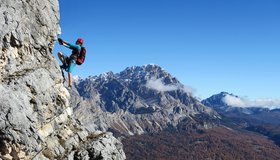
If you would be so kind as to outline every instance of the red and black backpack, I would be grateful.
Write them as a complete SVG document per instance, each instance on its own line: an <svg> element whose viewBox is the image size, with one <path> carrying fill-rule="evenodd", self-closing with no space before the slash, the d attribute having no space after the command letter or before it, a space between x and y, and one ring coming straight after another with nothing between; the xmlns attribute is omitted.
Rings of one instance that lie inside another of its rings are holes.
<svg viewBox="0 0 280 160"><path fill-rule="evenodd" d="M82 65L84 63L86 54L86 48L85 47L81 47L81 50L77 59L76 62L77 65Z"/></svg>

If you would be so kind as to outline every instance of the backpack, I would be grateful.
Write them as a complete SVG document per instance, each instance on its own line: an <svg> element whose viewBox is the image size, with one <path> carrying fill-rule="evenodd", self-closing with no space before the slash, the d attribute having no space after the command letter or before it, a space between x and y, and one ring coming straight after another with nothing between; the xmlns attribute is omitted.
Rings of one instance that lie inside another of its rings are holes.
<svg viewBox="0 0 280 160"><path fill-rule="evenodd" d="M85 47L81 47L81 50L78 57L76 61L76 64L79 65L83 64L85 59L86 53L86 48Z"/></svg>

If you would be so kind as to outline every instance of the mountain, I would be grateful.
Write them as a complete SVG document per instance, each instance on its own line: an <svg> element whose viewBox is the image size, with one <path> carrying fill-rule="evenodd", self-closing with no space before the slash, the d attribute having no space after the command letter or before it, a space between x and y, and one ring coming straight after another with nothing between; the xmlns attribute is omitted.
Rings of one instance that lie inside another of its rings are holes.
<svg viewBox="0 0 280 160"><path fill-rule="evenodd" d="M280 124L280 114L279 109L272 109L261 107L255 107L247 106L243 104L241 99L237 96L233 94L230 94L226 92L222 92L220 93L212 96L206 99L201 101L203 104L212 108L220 114L225 116L228 117L234 118L247 123L256 124L273 124L277 125ZM235 103L231 104L227 103L227 98L232 98L232 96ZM244 107L239 107L234 105L234 104L238 105L242 104L242 106Z"/></svg>
<svg viewBox="0 0 280 160"><path fill-rule="evenodd" d="M237 96L233 94L230 94L226 92L221 92L221 93L214 95L204 100L202 100L202 103L207 106L209 106L217 111L217 112L222 113L232 113L249 114L253 114L258 112L264 110L263 108L253 107L247 106L249 107L240 107L233 105L235 104L230 104L226 101L228 97L232 98L232 97L238 102L234 102L237 104L242 103L237 100L241 99Z"/></svg>
<svg viewBox="0 0 280 160"><path fill-rule="evenodd" d="M72 106L75 106L74 111L77 118L89 128L93 130L112 131L117 134L131 135L156 132L167 129L172 129L178 127L182 127L187 130L190 128L207 128L216 125L215 121L217 121L219 116L216 112L202 104L188 92L187 88L158 65L148 64L150 65L128 67L124 71L115 74L111 72L106 73L98 76L94 76L83 79L77 79L75 85L75 89L72 94Z"/></svg>
<svg viewBox="0 0 280 160"><path fill-rule="evenodd" d="M70 94L64 86L59 65L52 53L58 34L60 34L60 17L58 0L24 0L16 1L2 0L0 6L0 67L0 90L1 94L0 99L0 159L6 160L31 159L37 160L58 159L87 159L91 158L106 159L126 159L121 142L114 137L109 133L105 133L98 131L94 132L90 132L75 119L73 115L73 110L69 102Z"/></svg>

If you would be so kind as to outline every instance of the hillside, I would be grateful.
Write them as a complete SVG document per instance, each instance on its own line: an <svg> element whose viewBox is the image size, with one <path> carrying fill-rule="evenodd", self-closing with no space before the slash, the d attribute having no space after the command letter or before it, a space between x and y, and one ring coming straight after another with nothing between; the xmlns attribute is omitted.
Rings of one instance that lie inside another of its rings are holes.
<svg viewBox="0 0 280 160"><path fill-rule="evenodd" d="M189 133L185 132L162 132L154 134L133 136L123 140L124 148L128 160L138 159L139 160L145 159L154 160L172 160L211 159L216 159L237 160L235 159L245 160L252 159L257 160L261 160L265 159L270 160L275 160L280 158L280 148L271 141L264 137L263 136L248 132L241 132L221 127L218 128L216 128Z"/></svg>

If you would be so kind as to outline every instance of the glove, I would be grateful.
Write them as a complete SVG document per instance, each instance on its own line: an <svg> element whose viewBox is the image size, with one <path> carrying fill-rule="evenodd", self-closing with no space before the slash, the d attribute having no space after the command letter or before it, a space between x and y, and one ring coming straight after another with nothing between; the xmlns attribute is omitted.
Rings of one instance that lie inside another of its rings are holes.
<svg viewBox="0 0 280 160"><path fill-rule="evenodd" d="M58 38L58 41L61 46L63 44L63 40L60 38Z"/></svg>

